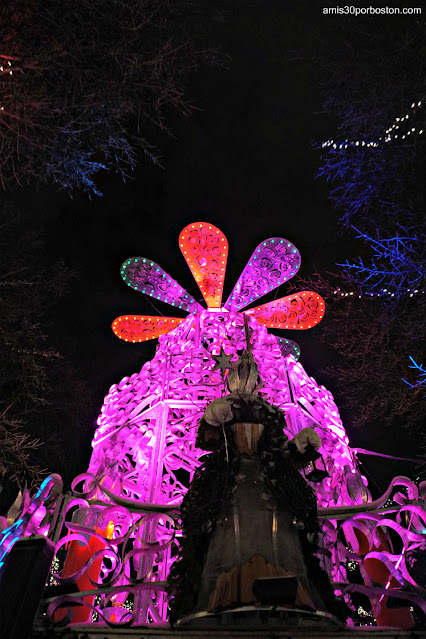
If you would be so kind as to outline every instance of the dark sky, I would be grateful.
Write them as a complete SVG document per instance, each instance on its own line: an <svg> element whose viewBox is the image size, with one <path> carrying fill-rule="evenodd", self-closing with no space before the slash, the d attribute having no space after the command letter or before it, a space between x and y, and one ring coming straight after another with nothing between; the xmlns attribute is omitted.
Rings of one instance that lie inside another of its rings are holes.
<svg viewBox="0 0 426 639"><path fill-rule="evenodd" d="M314 141L325 139L335 131L335 124L323 114L314 65L293 61L298 52L310 47L314 38L327 39L330 18L322 15L320 6L312 2L308 12L305 4L275 0L249 2L231 2L224 21L218 21L210 37L229 57L226 69L202 69L194 75L188 88L188 97L198 108L189 118L172 112L168 120L175 138L154 135L163 159L164 169L144 163L139 166L131 180L125 183L110 175L100 181L105 196L91 201L81 195L68 200L65 195L40 194L37 206L47 238L47 251L52 262L61 259L77 272L69 293L57 310L55 336L71 354L101 402L110 385L136 371L155 353L155 342L139 345L124 344L114 336L110 328L113 318L124 313L156 313L142 295L124 286L118 270L124 258L141 255L155 260L196 297L201 297L178 247L179 231L191 221L208 221L220 227L228 237L230 246L224 300L255 247L264 237L283 236L297 245L302 257L301 277L313 274L316 269L330 269L353 249L353 242L339 237L337 218L327 199L327 185L315 178L320 155L311 148ZM322 382L318 369L330 362L330 352L322 345L314 329L302 335L286 334L302 345L301 360L308 372ZM355 434L356 445L374 445L369 434ZM176 313L172 308L158 302L157 307L165 315ZM287 294L283 286L278 295Z"/></svg>
<svg viewBox="0 0 426 639"><path fill-rule="evenodd" d="M196 295L198 291L178 247L179 231L191 221L210 221L224 231L230 242L225 294L229 292L256 245L269 236L283 236L295 243L302 255L301 276L311 274L316 266L329 265L345 254L339 245L336 217L329 206L325 184L314 180L319 158L310 145L326 134L327 118L314 114L322 109L313 71L306 65L290 62L292 52L301 48L314 31L306 16L280 2L256 2L228 14L215 30L218 45L231 57L225 69L202 69L192 80L187 96L199 107L190 118L171 113L169 118L176 139L158 138L164 169L145 164L139 167L132 180L124 184L117 178L102 179L103 198L88 202L82 198L58 198L58 206L49 217L49 253L78 269L79 275L68 302L61 308L65 316L60 322L78 341L79 360L85 361L88 375L109 384L127 370L128 361L137 369L140 356L150 356L155 346L151 344L132 347L117 340L109 329L114 316L128 312L137 313L154 311L142 296L126 288L119 275L120 264L126 257L140 255L152 258ZM160 311L168 315L173 310L161 304Z"/></svg>

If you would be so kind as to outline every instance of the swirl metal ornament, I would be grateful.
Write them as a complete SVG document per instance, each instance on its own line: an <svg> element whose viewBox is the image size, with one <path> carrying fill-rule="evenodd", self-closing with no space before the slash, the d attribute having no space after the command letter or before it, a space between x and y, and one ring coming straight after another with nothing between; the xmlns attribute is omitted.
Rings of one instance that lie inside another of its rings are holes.
<svg viewBox="0 0 426 639"><path fill-rule="evenodd" d="M299 251L290 241L276 237L265 240L257 246L236 284L224 307L230 310L240 310L276 288L281 284L292 278L297 272L300 267L301 260Z"/></svg>
<svg viewBox="0 0 426 639"><path fill-rule="evenodd" d="M189 312L194 312L201 307L178 283L156 263L144 257L138 257L136 258L129 258L122 263L120 271L123 281L130 287L149 296Z"/></svg>
<svg viewBox="0 0 426 639"><path fill-rule="evenodd" d="M114 333L130 343L158 337L159 341L154 357L137 372L110 387L98 418L89 470L73 482L71 493L64 495L59 477L48 478L33 498L26 492L14 522L0 533L0 562L6 562L15 540L35 533L47 536L56 543L56 558L48 581L53 592L42 603L41 610L54 623L75 624L78 607L86 610L86 622L101 626L160 625L167 619L166 577L174 560L180 535L176 513L204 451L194 446L198 423L208 404L227 394L227 383L242 362L241 353L248 352L257 369L261 384L257 386L254 373L245 377L250 390L286 413L286 434L291 438L307 426L314 429L322 439L321 452L329 477L314 485L323 526L322 561L339 591L349 598L355 590L368 594L374 615L379 619L386 607L386 599L393 588L394 599L407 598L426 612L423 572L417 568L426 556L426 530L425 491L406 478L396 478L382 499L372 503L366 479L362 475L331 393L309 376L295 356L298 344L269 333L266 326L287 323L276 320L293 298L317 312L310 325L322 317L324 306L317 293L303 292L245 311L239 310L294 274L301 263L296 247L282 238L273 238L258 246L224 308L219 306L223 287L218 268L226 261L225 241L214 226L199 222L186 228L180 241L198 249L187 259L192 271L199 274L202 292L209 306L206 310L153 261L127 260L121 271L128 286L189 312L186 318L155 318L130 314L116 319ZM365 585L351 583L350 561L360 567ZM305 330L309 325L301 307L291 329ZM57 595L53 588L72 583L79 588L75 593ZM394 555L386 534L400 540L400 551ZM76 548L72 571L62 554ZM382 583L371 567L376 561L382 566ZM394 504L385 505L393 495Z"/></svg>

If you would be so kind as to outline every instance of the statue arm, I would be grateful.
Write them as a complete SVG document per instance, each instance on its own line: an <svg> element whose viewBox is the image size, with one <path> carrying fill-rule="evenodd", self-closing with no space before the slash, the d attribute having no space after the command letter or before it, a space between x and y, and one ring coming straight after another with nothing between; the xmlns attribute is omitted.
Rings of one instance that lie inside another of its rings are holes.
<svg viewBox="0 0 426 639"><path fill-rule="evenodd" d="M286 441L283 447L283 456L293 461L298 466L306 466L311 460L310 454L319 450L321 446L321 440L317 432L312 428L308 427L304 428L291 439Z"/></svg>

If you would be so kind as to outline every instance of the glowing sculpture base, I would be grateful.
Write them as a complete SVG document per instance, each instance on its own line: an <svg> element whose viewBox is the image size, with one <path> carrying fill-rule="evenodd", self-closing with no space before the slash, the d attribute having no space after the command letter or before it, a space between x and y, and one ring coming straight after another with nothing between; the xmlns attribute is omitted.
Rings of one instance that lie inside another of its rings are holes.
<svg viewBox="0 0 426 639"><path fill-rule="evenodd" d="M292 355L284 356L276 337L254 319L241 313L215 310L200 311L188 317L174 330L160 337L155 356L141 371L111 387L102 409L93 443L93 453L88 472L102 480L102 487L120 498L128 498L141 503L180 504L202 452L195 448L195 436L198 422L208 403L226 393L223 375L214 358L223 350L232 362L237 360L242 351L251 348L263 383L260 393L270 403L280 407L286 413L288 433L290 437L306 426L315 426L322 439L324 460L330 475L317 489L319 506L348 504L368 498L368 493L348 444L348 440L331 394L312 379ZM173 543L159 558L145 559L144 570L165 579L173 556ZM151 597L140 611L142 623L148 619L153 605L160 616L165 614L164 593L157 593L155 604ZM146 532L146 541L160 541L164 532L152 528Z"/></svg>

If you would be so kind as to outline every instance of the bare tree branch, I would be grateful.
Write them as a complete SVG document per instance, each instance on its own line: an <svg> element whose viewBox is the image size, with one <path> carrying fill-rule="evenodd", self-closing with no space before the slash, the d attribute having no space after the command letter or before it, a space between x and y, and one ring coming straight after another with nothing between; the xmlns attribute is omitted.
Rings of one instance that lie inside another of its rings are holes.
<svg viewBox="0 0 426 639"><path fill-rule="evenodd" d="M218 57L215 51L199 44L208 28L208 19L193 0L101 0L97 2L78 0L65 4L60 0L4 0L0 6L0 109L0 142L2 149L0 179L5 189L20 185L53 182L65 190L82 189L90 194L99 194L95 176L101 171L115 171L127 178L139 158L147 156L158 164L150 139L154 127L168 133L167 113L171 107L187 115L193 108L184 91L188 75L202 63L217 63Z"/></svg>

